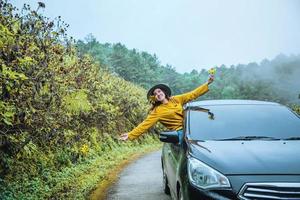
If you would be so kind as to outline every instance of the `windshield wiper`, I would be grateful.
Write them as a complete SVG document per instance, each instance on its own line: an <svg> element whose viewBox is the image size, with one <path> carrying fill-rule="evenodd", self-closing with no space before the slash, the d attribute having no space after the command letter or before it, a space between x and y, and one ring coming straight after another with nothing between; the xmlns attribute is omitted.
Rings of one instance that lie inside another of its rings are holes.
<svg viewBox="0 0 300 200"><path fill-rule="evenodd" d="M280 140L278 139L273 137L263 136L240 136L236 137L230 138L221 139L217 139L215 140L222 141L227 141L242 140Z"/></svg>
<svg viewBox="0 0 300 200"><path fill-rule="evenodd" d="M300 137L294 136L296 137L292 137L281 139L284 140L300 140Z"/></svg>

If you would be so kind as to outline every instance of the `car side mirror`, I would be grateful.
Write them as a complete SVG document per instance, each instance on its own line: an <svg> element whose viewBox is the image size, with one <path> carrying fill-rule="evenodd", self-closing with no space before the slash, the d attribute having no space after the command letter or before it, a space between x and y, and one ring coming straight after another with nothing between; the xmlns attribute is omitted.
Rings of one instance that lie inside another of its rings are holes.
<svg viewBox="0 0 300 200"><path fill-rule="evenodd" d="M179 139L177 131L163 131L165 132L161 132L159 135L159 137L160 141L168 143L178 143L179 141Z"/></svg>

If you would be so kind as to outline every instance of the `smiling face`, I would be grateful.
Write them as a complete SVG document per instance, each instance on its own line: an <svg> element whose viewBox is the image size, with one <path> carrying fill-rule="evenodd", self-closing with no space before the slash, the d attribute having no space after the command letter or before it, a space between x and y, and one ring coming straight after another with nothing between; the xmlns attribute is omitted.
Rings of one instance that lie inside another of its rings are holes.
<svg viewBox="0 0 300 200"><path fill-rule="evenodd" d="M166 96L164 92L159 88L158 88L153 91L153 95L155 96L156 101L163 102L166 98Z"/></svg>

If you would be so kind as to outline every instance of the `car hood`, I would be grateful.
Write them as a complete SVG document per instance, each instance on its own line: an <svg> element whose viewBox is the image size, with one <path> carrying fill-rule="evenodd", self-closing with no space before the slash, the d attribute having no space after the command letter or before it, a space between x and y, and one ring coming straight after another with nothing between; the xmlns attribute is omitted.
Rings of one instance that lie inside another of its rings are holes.
<svg viewBox="0 0 300 200"><path fill-rule="evenodd" d="M288 175L300 174L300 141L268 141L257 140L253 141L207 141L203 142L195 141L190 141L189 150L190 155L202 161L222 173L226 175L242 174L246 175L263 174L283 174Z"/></svg>

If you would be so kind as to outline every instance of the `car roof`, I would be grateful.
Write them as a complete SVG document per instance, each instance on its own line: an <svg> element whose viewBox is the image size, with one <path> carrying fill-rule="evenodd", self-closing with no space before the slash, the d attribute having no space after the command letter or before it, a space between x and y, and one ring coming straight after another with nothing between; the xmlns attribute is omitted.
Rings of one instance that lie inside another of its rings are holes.
<svg viewBox="0 0 300 200"><path fill-rule="evenodd" d="M265 101L251 100L232 99L231 99L228 99L224 100L211 100L195 101L187 104L186 107L195 106L204 106L221 105L281 105L281 104L274 102Z"/></svg>

